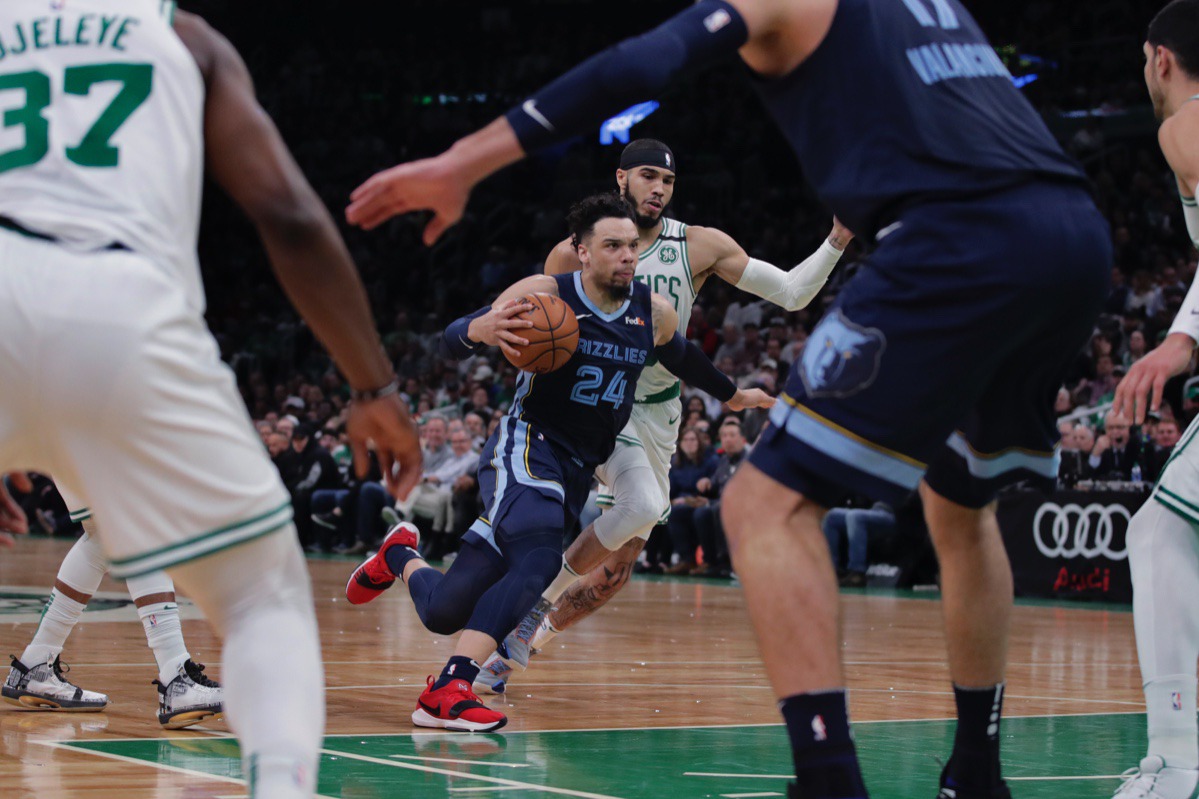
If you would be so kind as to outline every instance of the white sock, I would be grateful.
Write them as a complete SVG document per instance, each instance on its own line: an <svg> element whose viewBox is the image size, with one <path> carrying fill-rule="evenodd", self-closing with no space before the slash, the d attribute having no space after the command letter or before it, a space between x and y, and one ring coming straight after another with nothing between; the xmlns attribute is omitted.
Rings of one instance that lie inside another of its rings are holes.
<svg viewBox="0 0 1199 799"><path fill-rule="evenodd" d="M85 605L62 595L57 589L53 589L44 609L39 626L31 642L25 649L20 659L24 665L31 667L53 661L61 652L70 633L84 610Z"/></svg>
<svg viewBox="0 0 1199 799"><path fill-rule="evenodd" d="M20 661L29 667L51 661L61 653L67 639L86 606L53 589L43 611L42 618L34 637L21 656ZM89 598L94 594L108 569L107 562L99 545L91 536L85 533L68 552L60 566L57 580Z"/></svg>
<svg viewBox="0 0 1199 799"><path fill-rule="evenodd" d="M1196 719L1197 681L1195 676L1175 675L1154 680L1144 685L1148 723L1148 753L1161 756L1167 765L1178 768L1191 769L1199 768L1199 730Z"/></svg>
<svg viewBox="0 0 1199 799"><path fill-rule="evenodd" d="M530 646L536 649L541 649L562 631L555 629L550 622L548 613L542 620L538 628L531 641Z"/></svg>
<svg viewBox="0 0 1199 799"><path fill-rule="evenodd" d="M177 583L203 610L224 640L221 676L226 719L240 740L250 793L256 799L310 799L314 792L325 721L324 678L309 578L294 527L290 527L170 571Z"/></svg>
<svg viewBox="0 0 1199 799"><path fill-rule="evenodd" d="M1199 727L1196 720L1196 664L1199 657L1199 615L1189 601L1199 594L1199 530L1151 498L1131 520L1127 537L1134 594L1133 610L1137 646L1147 706L1149 754L1161 756L1168 766L1193 769L1199 767Z"/></svg>
<svg viewBox="0 0 1199 799"><path fill-rule="evenodd" d="M581 576L571 568L563 556L562 567L558 575L545 590L542 595L551 605L555 603L569 587L575 583Z"/></svg>
<svg viewBox="0 0 1199 799"><path fill-rule="evenodd" d="M190 657L183 639L178 607L175 602L148 604L138 608L138 614L146 634L147 642L154 654L159 670L159 680L165 685L169 684L178 674L181 667Z"/></svg>
<svg viewBox="0 0 1199 799"><path fill-rule="evenodd" d="M178 676L179 669L190 657L183 639L177 602L171 601L147 604L138 608L138 614L146 634L147 642L154 654L159 670L159 679L165 686ZM153 572L127 580L127 589L135 602L156 595L169 595L173 598L176 586L164 572Z"/></svg>

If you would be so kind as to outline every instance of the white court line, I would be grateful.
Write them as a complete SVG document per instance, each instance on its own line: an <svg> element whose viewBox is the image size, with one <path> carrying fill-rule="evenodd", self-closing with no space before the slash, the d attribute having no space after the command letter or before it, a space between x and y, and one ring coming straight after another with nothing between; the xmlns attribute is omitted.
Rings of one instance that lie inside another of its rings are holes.
<svg viewBox="0 0 1199 799"><path fill-rule="evenodd" d="M182 774L190 776L200 776L215 780L243 786L247 785L247 780L212 774L207 772L163 764L155 761L144 760L108 752L104 752L85 748L69 746L56 741L36 741L36 743L58 749L71 752L97 756L119 761ZM337 798L316 794L314 799L335 799ZM125 739L145 741L158 739L146 739ZM107 741L112 739L95 739Z"/></svg>
<svg viewBox="0 0 1199 799"><path fill-rule="evenodd" d="M678 661L646 660L599 660L591 658L570 659L554 656L551 662L566 665L588 665L595 664L626 665L631 667L652 666L677 666ZM881 658L880 659L846 660L844 664L850 666L947 666L945 659L909 660L899 661ZM407 660L381 660L323 661L326 666L387 665L425 665L442 662L428 659ZM136 663L71 662L71 666L102 668L141 668L155 665L153 660ZM1033 667L1050 670L1076 670L1077 664L1065 662L1057 663L1009 662L1008 667ZM705 663L715 666L763 665L759 658L745 659L713 660L705 659ZM1088 661L1088 666L1116 668L1140 668L1136 662L1114 661Z"/></svg>
<svg viewBox="0 0 1199 799"><path fill-rule="evenodd" d="M1007 781L1063 781L1086 780L1096 780L1119 779L1123 775L1085 775L1081 776L1054 776L1032 777L1003 777Z"/></svg>
<svg viewBox="0 0 1199 799"><path fill-rule="evenodd" d="M508 763L474 759L456 759L395 754L387 757L399 759L460 764L473 765L493 766L515 768L523 768L530 767L530 764L524 763Z"/></svg>
<svg viewBox="0 0 1199 799"><path fill-rule="evenodd" d="M519 682L511 686L511 690L504 693L518 694L521 688L576 687L643 688L651 686L644 682L622 683L614 682ZM1065 702L1098 705L1121 705L1140 707L1144 705L1143 701L1053 696L1053 697L1004 693L1007 700L1027 700ZM864 693L906 695L953 696L950 691L935 691L871 688L851 688L849 693ZM702 683L670 683L673 688L706 688L735 687L739 690L755 690L768 691L773 689L768 685L742 685L731 682L726 685L715 684L709 681ZM371 690L408 687L401 683L341 686L328 686L326 691L353 690ZM1004 716L1011 719L1016 716Z"/></svg>
<svg viewBox="0 0 1199 799"><path fill-rule="evenodd" d="M697 725L654 725L621 727L538 729L505 729L501 735L566 733L587 732L623 732L659 730L689 730L782 727L783 723L779 721L764 723L740 723ZM1091 712L1014 715L1004 715L1004 720L1021 719L1091 717L1117 715L1144 715L1144 711L1095 711ZM326 735L326 739L347 739L404 736L427 738L450 738L461 734L455 733L423 733L414 731L410 733L343 733ZM854 720L853 726L876 724L900 724L914 722L951 722L957 720L952 717L924 717L926 718ZM212 738L225 739L234 739L235 735L203 729L191 728L196 732L201 732ZM106 738L100 739L106 742L160 740L156 738ZM38 743L52 744L57 742L46 740Z"/></svg>
<svg viewBox="0 0 1199 799"><path fill-rule="evenodd" d="M524 786L492 786L465 787L451 787L447 788L447 792L487 792L513 790L523 790Z"/></svg>
<svg viewBox="0 0 1199 799"><path fill-rule="evenodd" d="M783 796L783 794L776 792L756 792L754 793L737 793L723 794L720 796L730 799L749 799L753 797L770 797Z"/></svg>
<svg viewBox="0 0 1199 799"><path fill-rule="evenodd" d="M682 776L705 776L728 777L735 777L740 780L795 780L795 774L722 774L715 771L683 771Z"/></svg>
<svg viewBox="0 0 1199 799"><path fill-rule="evenodd" d="M578 797L582 799L620 799L622 798L604 794L599 794L518 781L420 765L413 763L405 763L353 753L327 749L321 749L322 754L347 758L386 766L442 775L462 779L474 780L495 785L530 789L544 793Z"/></svg>

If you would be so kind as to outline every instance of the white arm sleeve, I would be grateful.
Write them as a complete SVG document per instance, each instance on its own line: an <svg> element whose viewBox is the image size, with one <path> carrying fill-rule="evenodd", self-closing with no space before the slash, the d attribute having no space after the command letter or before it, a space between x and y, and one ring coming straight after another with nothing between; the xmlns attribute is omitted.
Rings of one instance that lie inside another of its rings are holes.
<svg viewBox="0 0 1199 799"><path fill-rule="evenodd" d="M1197 248L1199 248L1199 204L1195 197L1181 197L1185 222L1189 236ZM1196 193L1199 194L1199 186L1196 186Z"/></svg>
<svg viewBox="0 0 1199 799"><path fill-rule="evenodd" d="M1168 333L1182 333L1199 343L1199 277L1193 280L1181 307ZM1181 197L1185 221L1189 235L1196 247L1199 247L1199 205L1194 197ZM1195 188L1199 193L1199 187Z"/></svg>
<svg viewBox="0 0 1199 799"><path fill-rule="evenodd" d="M738 283L737 287L791 311L798 310L808 305L824 285L843 252L835 247L826 239L818 250L788 272L784 272L771 264L754 258L750 258Z"/></svg>

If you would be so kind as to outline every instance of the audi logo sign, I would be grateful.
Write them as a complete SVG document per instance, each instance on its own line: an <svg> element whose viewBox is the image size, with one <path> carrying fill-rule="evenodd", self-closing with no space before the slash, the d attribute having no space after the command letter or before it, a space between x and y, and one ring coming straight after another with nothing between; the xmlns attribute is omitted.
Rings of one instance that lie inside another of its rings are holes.
<svg viewBox="0 0 1199 799"><path fill-rule="evenodd" d="M1125 532L1132 516L1124 505L1092 503L1084 506L1072 502L1062 505L1052 502L1045 502L1037 509L1033 522L1033 534L1036 547L1045 556L1051 558L1060 557L1069 559L1079 557L1090 559L1105 557L1115 561L1127 559L1127 549L1112 550L1112 544L1116 531L1116 519L1121 519Z"/></svg>

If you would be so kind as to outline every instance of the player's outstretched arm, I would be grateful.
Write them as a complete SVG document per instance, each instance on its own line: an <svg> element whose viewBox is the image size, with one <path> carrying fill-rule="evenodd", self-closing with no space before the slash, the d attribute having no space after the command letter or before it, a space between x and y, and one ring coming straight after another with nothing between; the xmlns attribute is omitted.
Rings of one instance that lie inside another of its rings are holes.
<svg viewBox="0 0 1199 799"><path fill-rule="evenodd" d="M708 359L700 349L677 331L678 317L669 301L654 293L651 297L654 329L655 355L666 368L681 379L727 404L735 411L753 407L771 407L776 400L759 389L741 390Z"/></svg>
<svg viewBox="0 0 1199 799"><path fill-rule="evenodd" d="M767 262L750 257L738 243L725 233L714 228L692 226L687 229L688 242L694 253L693 260L713 263L706 274L713 274L734 286L790 311L795 311L807 306L822 289L853 235L847 228L834 218L832 231L818 249L803 261L786 272Z"/></svg>
<svg viewBox="0 0 1199 799"><path fill-rule="evenodd" d="M349 222L370 230L396 215L418 210L433 210L433 218L424 231L424 242L429 245L460 219L471 189L482 179L539 148L563 140L603 121L631 104L657 95L677 77L709 66L733 54L753 38L770 38L806 5L795 0L702 0L651 31L624 41L587 60L481 130L458 141L442 155L398 166L374 175L352 193L346 215ZM804 43L813 49L818 41Z"/></svg>
<svg viewBox="0 0 1199 799"><path fill-rule="evenodd" d="M264 243L277 278L294 305L359 394L347 421L360 477L366 472L366 439L375 441L380 464L392 490L405 494L420 476L420 449L415 430L398 396L393 370L383 350L361 280L329 214L291 156L272 121L257 102L248 70L232 45L197 16L180 12L175 19L176 31L197 62L206 84L205 127L206 157L210 173L252 220ZM397 460L402 468L398 483L391 468Z"/></svg>
<svg viewBox="0 0 1199 799"><path fill-rule="evenodd" d="M23 510L12 497L5 482L0 479L0 548L10 548L16 543L13 534L28 534L28 520ZM33 488L28 476L22 472L13 472L3 476L10 481L17 490L27 493Z"/></svg>

